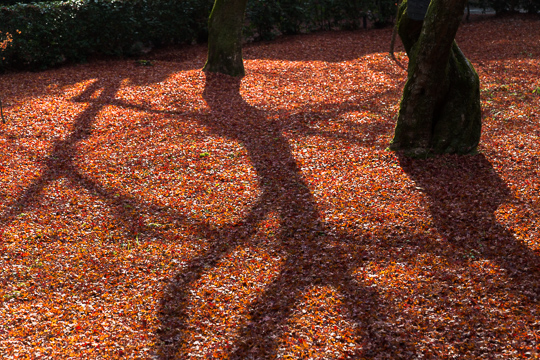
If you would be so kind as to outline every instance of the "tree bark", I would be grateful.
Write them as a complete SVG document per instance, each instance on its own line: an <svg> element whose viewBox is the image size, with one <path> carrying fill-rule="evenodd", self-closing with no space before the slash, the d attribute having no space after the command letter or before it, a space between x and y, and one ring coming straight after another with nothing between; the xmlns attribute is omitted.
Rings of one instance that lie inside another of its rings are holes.
<svg viewBox="0 0 540 360"><path fill-rule="evenodd" d="M454 39L463 16L466 0L432 0L430 4L424 21L414 21L407 16L407 0L401 4L398 20L398 32L409 57L408 78L404 88L394 136L390 146L390 150L402 150L412 156L422 156L432 154L452 153L465 154L475 152L480 139L481 125L481 116L479 82L478 76L472 65L461 52Z"/></svg>
<svg viewBox="0 0 540 360"><path fill-rule="evenodd" d="M247 0L215 0L209 19L208 56L203 71L221 73L236 77L245 75L242 56L242 31Z"/></svg>

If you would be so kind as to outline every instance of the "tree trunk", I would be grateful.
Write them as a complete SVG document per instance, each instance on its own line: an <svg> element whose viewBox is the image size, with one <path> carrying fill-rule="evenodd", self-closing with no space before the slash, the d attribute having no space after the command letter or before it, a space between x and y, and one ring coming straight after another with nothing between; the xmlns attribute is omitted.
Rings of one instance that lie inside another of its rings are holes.
<svg viewBox="0 0 540 360"><path fill-rule="evenodd" d="M408 78L404 88L394 136L390 146L390 150L402 150L412 156L422 156L431 154L452 153L465 154L474 152L479 142L481 129L481 118L479 78L471 63L466 59L454 40L458 28L463 16L466 0L432 0L430 4L424 21L414 21L407 16L407 0L401 4L398 20L398 32L409 57Z"/></svg>
<svg viewBox="0 0 540 360"><path fill-rule="evenodd" d="M216 0L209 18L208 57L205 65L203 71L222 73L232 76L241 76L245 75L242 56L242 31L247 0Z"/></svg>

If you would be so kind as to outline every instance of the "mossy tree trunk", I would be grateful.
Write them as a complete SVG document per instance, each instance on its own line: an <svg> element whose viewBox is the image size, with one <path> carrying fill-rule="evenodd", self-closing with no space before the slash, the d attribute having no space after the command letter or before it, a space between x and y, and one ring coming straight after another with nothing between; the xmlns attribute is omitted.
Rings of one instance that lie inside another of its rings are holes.
<svg viewBox="0 0 540 360"><path fill-rule="evenodd" d="M456 34L463 17L466 0L432 0L427 11L424 21L411 20L407 15L407 0L404 0L400 8L398 19L398 32L409 57L408 78L404 89L393 140L390 146L391 150L402 150L413 156L447 153L467 154L475 151L480 139L481 121L479 78L471 63L465 57L454 40Z"/></svg>
<svg viewBox="0 0 540 360"><path fill-rule="evenodd" d="M233 76L241 76L245 75L242 56L242 31L247 0L215 0L209 19L208 56L207 61L203 69L205 71L221 73Z"/></svg>

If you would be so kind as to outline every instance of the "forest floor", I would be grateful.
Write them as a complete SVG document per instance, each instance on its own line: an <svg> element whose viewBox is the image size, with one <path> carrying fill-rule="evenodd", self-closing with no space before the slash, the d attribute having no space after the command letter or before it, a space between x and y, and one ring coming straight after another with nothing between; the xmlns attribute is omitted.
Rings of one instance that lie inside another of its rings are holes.
<svg viewBox="0 0 540 360"><path fill-rule="evenodd" d="M222 76L207 76L201 71L205 58L205 46L161 50L149 56L150 64L129 59L100 61L41 72L2 74L0 87L7 124L0 126L0 352L2 359L453 359L536 359L540 352L540 20L526 17L495 18L463 24L456 38L480 75L484 127L478 155L409 159L385 149L390 143L406 72L387 57L392 29L315 33L245 46L246 76L241 81ZM398 59L406 65L406 55L398 48Z"/></svg>

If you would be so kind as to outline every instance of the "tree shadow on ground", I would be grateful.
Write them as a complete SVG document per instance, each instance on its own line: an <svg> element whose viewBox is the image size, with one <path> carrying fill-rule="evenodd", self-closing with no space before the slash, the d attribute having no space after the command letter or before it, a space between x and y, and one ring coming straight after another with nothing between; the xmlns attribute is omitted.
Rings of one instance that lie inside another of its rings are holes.
<svg viewBox="0 0 540 360"><path fill-rule="evenodd" d="M77 152L77 144L86 139L91 135L92 123L104 105L98 101L108 101L114 97L120 86L120 81L107 82L103 85L100 80L89 86L82 94L74 99L74 101L79 101L94 94L97 90L102 90L96 102L87 107L77 118L74 123L72 132L64 139L59 140L55 142L50 153L42 162L42 174L29 185L16 202L10 204L0 218L2 222L9 223L20 214L33 207L40 199L40 194L47 185L60 178L66 178L77 183L83 178L74 164L74 158Z"/></svg>
<svg viewBox="0 0 540 360"><path fill-rule="evenodd" d="M317 206L301 175L283 132L285 119L270 119L265 112L256 109L245 102L238 92L239 82L233 79L209 77L204 96L213 113L208 117L201 116L201 122L213 133L238 141L245 146L259 178L260 198L241 222L217 230L204 222L196 224L198 234L211 240L213 244L209 250L188 263L187 269L171 280L161 305L160 322L165 330L159 335L160 344L158 350L163 358L186 355L180 352L186 329L186 305L189 298L187 291L207 270L207 266L213 267L236 247L254 243L253 235L258 223L272 210L281 217L281 229L276 241L287 260L280 274L251 307L251 320L240 332L237 348L230 355L234 358L270 358L276 354L276 339L280 334L282 325L294 311L303 292L313 286L337 287L345 296L350 316L366 334L367 339L374 347L360 349L350 357L410 358L415 342L409 338L400 343L382 336L370 325L383 318L376 290L354 282L350 273L365 260L360 254L347 252L347 247L325 247L329 242L361 243L366 240L346 233L331 234L317 210ZM538 257L515 238L512 233L497 223L494 212L509 195L506 186L483 157L473 161L448 163L448 173L439 173L440 167L430 169L420 160L402 159L403 169L424 188L432 204L430 208L436 227L457 250L455 257L471 254L491 260L508 270L518 292L534 299L538 292ZM123 203L186 222L171 209L142 203L129 195L115 196L122 191L103 186L79 171L74 161L79 143L91 136L93 121L106 104L129 107L142 111L153 112L150 106L128 104L114 99L123 79L130 76L110 77L95 73L97 81L72 101L89 103L88 107L75 119L72 132L65 138L54 143L50 154L43 162L43 172L0 217L1 224L12 221L17 215L34 207L47 184L62 177L105 200L115 211L117 218L135 225L137 216L124 211ZM457 222L465 223L470 230L469 235L458 234L454 229ZM497 194L497 202L491 197L477 203L475 194ZM311 130L298 124L299 132L310 131L309 135L319 135L319 130ZM95 77L87 76L77 79L65 79L68 84ZM152 79L161 78L167 74L158 69ZM293 121L300 123L304 114L297 114ZM502 257L499 247L509 254ZM136 228L129 230L133 234L141 231ZM156 111L174 116L174 112ZM143 77L135 83L145 84ZM313 254L324 260L316 260ZM141 68L150 71L154 68Z"/></svg>
<svg viewBox="0 0 540 360"><path fill-rule="evenodd" d="M191 261L186 269L170 285L163 298L160 322L174 331L160 334L161 346L158 352L164 354L175 354L181 347L186 302L189 298L185 290L206 272L207 266L214 266L237 246L253 243L253 235L259 223L272 211L278 214L282 223L277 242L287 260L280 274L251 307L251 320L240 332L238 346L230 356L237 358L256 357L272 357L277 351L277 340L282 326L296 308L303 293L313 287L325 286L337 289L344 297L344 305L351 320L357 324L367 345L350 349L351 354L395 354L394 358L412 352L412 341L387 337L391 332L384 323L384 312L380 311L377 294L372 288L356 283L352 275L355 267L362 262L361 255L347 250L346 242L357 243L364 241L347 234L330 234L317 211L315 202L302 177L283 131L290 121L296 122L300 130L304 129L299 118L275 118L247 104L239 94L239 80L217 76L208 78L204 96L213 113L209 116L196 112L200 122L213 133L238 141L244 145L257 173L262 194L247 216L241 222L220 228L182 216L174 209L144 202L120 189L101 184L77 166L79 146L93 135L93 127L99 113L107 106L120 106L150 113L154 112L177 116L175 111L154 110L151 106L132 104L116 97L125 79L140 85L165 79L169 74L158 69L152 74L138 78L122 73L97 72L79 77L66 77L58 86L68 85L81 81L95 79L83 92L70 100L77 103L87 103L87 107L74 119L71 130L63 137L53 141L47 156L41 162L41 172L0 215L0 223L4 226L14 221L20 214L30 211L39 205L47 186L60 179L66 179L72 187L84 189L106 203L131 237L142 232L159 236L159 229L140 228L138 211L126 211L127 206L174 223L188 223L197 235L213 241L211 249ZM345 246L326 246L333 241L338 241ZM141 71L153 71L142 67ZM353 108L358 105L352 104L346 105ZM323 259L318 261L313 254Z"/></svg>
<svg viewBox="0 0 540 360"><path fill-rule="evenodd" d="M239 246L257 245L253 236L259 223L271 212L277 213L280 219L280 228L275 241L285 262L278 275L250 306L248 321L239 331L235 342L228 355L231 359L274 359L278 353L278 341L283 332L283 327L297 308L303 294L311 288L321 286L333 288L342 293L349 319L355 323L367 346L358 345L347 356L357 357L384 354L384 358L395 358L410 357L414 347L412 339L397 339L383 335L391 333L391 328L381 332L374 330L374 323L384 323L384 314L389 309L380 310L376 291L355 281L352 275L354 270L363 260L361 254L347 250L347 244L360 244L363 240L345 233L333 234L321 219L316 203L303 178L294 158L289 144L283 133L283 118L268 118L264 112L249 105L239 94L240 80L221 75L207 74L207 80L203 96L211 110L211 115L204 123L210 132L239 142L244 145L257 175L261 195L244 219L233 227L221 229L206 252L190 261L187 267L173 279L165 290L160 311L159 345L156 351L161 359L187 358L188 322L189 291L208 269L216 267L218 262ZM328 245L337 242L343 246Z"/></svg>
<svg viewBox="0 0 540 360"><path fill-rule="evenodd" d="M92 136L94 123L98 115L106 106L115 102L115 97L122 85L123 81L128 79L134 84L140 85L162 81L168 76L169 72L155 71L148 75L148 69L130 67L122 72L113 74L108 72L84 74L80 78L67 76L56 80L59 87L67 86L84 80L95 79L95 81L86 87L82 93L70 100L77 103L88 103L87 107L75 118L71 130L66 136L54 141L50 148L49 154L40 161L41 174L31 182L14 202L6 206L0 216L0 224L6 225L13 221L19 215L32 209L40 203L43 190L54 181L63 178L68 180L73 187L80 187L99 197L111 206L115 210L117 217L125 223L132 217L126 212L123 203L137 203L135 199L127 197L121 198L115 195L120 192L116 189L109 189L101 185L80 171L76 163L80 144L87 139ZM13 137L7 136L17 147L16 141L22 137ZM3 131L9 134L11 130L7 129ZM137 232L134 228L130 232ZM73 74L69 70L67 74Z"/></svg>
<svg viewBox="0 0 540 360"><path fill-rule="evenodd" d="M51 97L56 96L61 97L65 94L66 88L85 81L95 81L94 89L107 89L112 86L114 82L118 82L118 86L124 81L128 81L130 85L141 86L158 83L165 80L171 75L179 71L199 69L202 65L198 58L204 54L199 47L191 50L174 49L177 61L173 63L154 64L146 66L137 60L112 59L104 60L96 60L86 64L68 65L62 67L34 73L24 72L14 72L1 75L3 81L0 84L0 94L3 104L5 116L11 108L15 108L29 99L47 96ZM85 101L82 97L80 102L91 102L96 104L102 101L101 97L91 98L88 95ZM18 113L15 109L12 114L7 117L9 123L16 121ZM0 129L0 134L7 131L3 125ZM162 54L158 52L156 56Z"/></svg>
<svg viewBox="0 0 540 360"><path fill-rule="evenodd" d="M103 70L100 62L93 64L72 67L65 71L61 69L42 73L43 82L37 90L38 96L46 93L50 95L61 94L65 87L84 81L93 81L78 95L70 100L76 103L87 103L88 105L74 120L70 131L65 137L53 141L46 157L40 160L41 174L30 183L14 202L6 205L0 216L0 222L7 225L22 213L30 210L39 204L42 191L51 183L61 178L69 180L72 186L84 188L109 204L120 221L129 227L128 231L133 235L141 232L137 227L136 216L129 215L126 207L147 209L148 205L141 204L139 200L117 189L108 187L100 184L86 174L82 173L76 164L80 144L92 136L94 123L98 114L107 106L116 106L137 111L175 116L181 115L196 116L204 120L204 115L198 112L190 113L179 110L169 110L153 109L152 104L137 104L117 97L118 92L127 80L130 85L141 86L162 81L179 69L169 66L145 67L130 63L119 71L115 68ZM295 124L296 131L311 135L356 142L364 146L369 146L373 139L359 139L353 136L345 136L310 128L306 120L313 112L306 108L293 115L286 115L278 110L274 115L284 116L288 124ZM19 130L16 123L14 129L7 127L0 132L9 140L8 147L18 152L18 140L22 138L40 137L42 135L29 133L24 135L15 135ZM333 111L320 115L316 122L322 122L339 113L358 109L359 105L353 101L330 105ZM202 233L215 235L215 230L202 221L194 226ZM350 124L351 128L360 132L369 127L380 127L380 123ZM168 214L173 217L178 217L175 212L155 205L150 205L152 211ZM17 88L23 91L33 90L31 84L22 83ZM157 232L157 229L143 229L146 231ZM239 138L240 141L251 142L246 138ZM196 223L190 219L181 219L188 221L193 225ZM238 135L231 134L231 138L237 139ZM281 135L275 137L285 141ZM55 86L49 90L50 83ZM31 148L23 150L31 152ZM386 93L379 96L387 96Z"/></svg>
<svg viewBox="0 0 540 360"><path fill-rule="evenodd" d="M501 205L512 201L511 192L505 183L498 175L483 154L471 156L445 156L438 158L424 160L407 158L402 155L399 160L403 169L426 195L429 201L429 208L434 226L443 239L444 243L448 248L447 255L451 261L459 263L481 259L489 260L505 271L508 278L512 280L511 287L516 294L523 296L530 301L536 302L540 301L540 257L521 241L515 238L514 233L497 222L496 211Z"/></svg>

